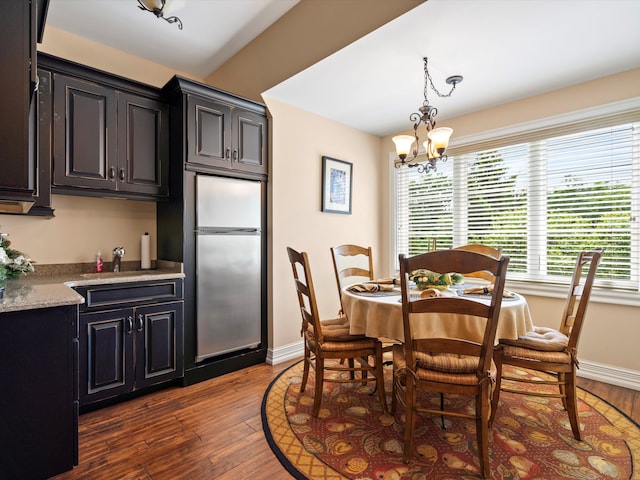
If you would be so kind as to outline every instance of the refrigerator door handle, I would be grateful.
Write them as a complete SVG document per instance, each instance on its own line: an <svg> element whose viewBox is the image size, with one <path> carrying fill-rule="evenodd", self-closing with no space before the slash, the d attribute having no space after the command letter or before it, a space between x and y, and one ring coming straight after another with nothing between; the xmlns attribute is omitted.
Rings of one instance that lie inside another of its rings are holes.
<svg viewBox="0 0 640 480"><path fill-rule="evenodd" d="M221 234L232 235L237 234L241 235L254 234L258 235L262 233L260 228L203 228L202 227L195 230L194 231L195 234L203 234L207 235L216 234Z"/></svg>

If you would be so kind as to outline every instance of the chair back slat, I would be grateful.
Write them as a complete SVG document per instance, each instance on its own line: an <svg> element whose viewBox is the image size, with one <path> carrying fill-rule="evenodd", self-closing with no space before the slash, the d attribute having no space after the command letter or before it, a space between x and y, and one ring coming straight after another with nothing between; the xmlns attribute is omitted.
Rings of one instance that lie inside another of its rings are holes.
<svg viewBox="0 0 640 480"><path fill-rule="evenodd" d="M287 252L292 268L293 275L302 317L302 331L305 332L309 324L313 327L316 338L319 343L324 342L320 320L308 257L305 251L301 253L287 246Z"/></svg>
<svg viewBox="0 0 640 480"><path fill-rule="evenodd" d="M454 249L464 250L473 252L480 253L491 256L495 258L499 258L502 253L502 247L495 248L488 245L482 244L469 244L455 247ZM489 272L485 271L477 271L475 272L469 272L465 275L468 277L477 278L482 278L492 283L494 279L494 275Z"/></svg>
<svg viewBox="0 0 640 480"><path fill-rule="evenodd" d="M570 351L577 348L586 310L588 305L597 270L603 254L603 248L590 251L582 251L577 257L570 285L568 294L561 319L560 331L569 337L567 349Z"/></svg>
<svg viewBox="0 0 640 480"><path fill-rule="evenodd" d="M470 299L453 297L429 297L431 298L417 299L410 302L408 306L409 312L413 314L424 313L455 313L486 318L489 314L490 306Z"/></svg>
<svg viewBox="0 0 640 480"><path fill-rule="evenodd" d="M413 347L416 352L420 351L434 353L449 353L453 351L461 355L480 356L482 344L468 340L448 338L422 338L413 340Z"/></svg>
<svg viewBox="0 0 640 480"><path fill-rule="evenodd" d="M346 286L346 279L354 277L361 277L365 280L374 280L372 252L371 247L365 247L351 244L347 244L330 248L338 289L340 290Z"/></svg>
<svg viewBox="0 0 640 480"><path fill-rule="evenodd" d="M346 244L330 248L332 260L341 307L340 314L344 314L344 306L342 303L342 289L350 284L356 283L362 281L374 280L372 251L372 247L366 247L350 244Z"/></svg>

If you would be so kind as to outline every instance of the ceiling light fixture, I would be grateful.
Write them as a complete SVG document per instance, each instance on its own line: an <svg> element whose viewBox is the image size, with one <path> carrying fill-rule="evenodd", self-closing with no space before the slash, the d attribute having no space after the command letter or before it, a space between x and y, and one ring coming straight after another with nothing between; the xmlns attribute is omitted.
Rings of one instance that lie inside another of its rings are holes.
<svg viewBox="0 0 640 480"><path fill-rule="evenodd" d="M419 109L419 113L415 112L410 115L410 121L414 122L414 135L399 135L392 138L396 146L396 151L400 160L395 162L395 167L399 169L403 166L416 167L418 172L427 173L432 170L436 170L436 164L439 159L446 162L447 158L445 152L448 146L449 139L453 131L450 127L443 127L435 128L436 124L435 118L438 109L429 104L427 96L429 86L440 97L449 97L455 89L457 84L463 80L463 76L457 75L451 76L446 79L446 83L451 86L451 90L446 94L440 93L435 87L428 70L428 58L424 57L424 103ZM418 127L423 123L426 127L426 139L423 143L427 160L426 164L415 162L419 149ZM414 155L410 162L406 160L410 152Z"/></svg>
<svg viewBox="0 0 640 480"><path fill-rule="evenodd" d="M170 23L177 23L179 29L182 30L183 26L181 20L175 16L165 17L164 12L166 0L138 0L139 5L139 9L153 13L157 18L161 18Z"/></svg>

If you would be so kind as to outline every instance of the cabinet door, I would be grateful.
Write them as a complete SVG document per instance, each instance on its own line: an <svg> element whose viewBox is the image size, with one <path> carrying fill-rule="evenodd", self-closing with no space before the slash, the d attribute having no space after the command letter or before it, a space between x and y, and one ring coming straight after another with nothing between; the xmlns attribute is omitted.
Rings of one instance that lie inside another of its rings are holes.
<svg viewBox="0 0 640 480"><path fill-rule="evenodd" d="M230 168L231 164L231 110L229 106L208 101L202 98L189 95L187 99L187 137L188 137L186 158L188 163L192 163L217 167Z"/></svg>
<svg viewBox="0 0 640 480"><path fill-rule="evenodd" d="M168 109L166 105L158 101L130 94L118 92L118 190L139 193L155 195L168 195Z"/></svg>
<svg viewBox="0 0 640 480"><path fill-rule="evenodd" d="M34 128L34 109L38 106L32 99L35 69L30 66L35 64L35 59L30 57L35 48L35 38L31 38L35 25L35 10L30 2L22 1L2 2L3 10L0 20L0 63L2 70L0 77L0 89L2 96L0 122L0 160L2 164L2 170L0 174L0 195L5 198L13 198L20 204L15 213L24 213L31 205L36 182L35 167L35 138L38 132Z"/></svg>
<svg viewBox="0 0 640 480"><path fill-rule="evenodd" d="M116 95L114 90L92 83L58 74L54 74L54 186L70 186L116 190L116 155L117 151L116 124Z"/></svg>
<svg viewBox="0 0 640 480"><path fill-rule="evenodd" d="M135 309L136 359L136 388L140 388L183 376L183 327L183 301L143 307Z"/></svg>
<svg viewBox="0 0 640 480"><path fill-rule="evenodd" d="M81 406L97 401L132 391L134 386L134 355L133 344L134 326L133 309L129 308L93 313L80 314L80 380L79 390Z"/></svg>
<svg viewBox="0 0 640 480"><path fill-rule="evenodd" d="M267 153L267 120L265 116L235 108L232 115L233 125L233 136L234 142L232 156L232 166L237 169L249 172L265 174L268 174Z"/></svg>

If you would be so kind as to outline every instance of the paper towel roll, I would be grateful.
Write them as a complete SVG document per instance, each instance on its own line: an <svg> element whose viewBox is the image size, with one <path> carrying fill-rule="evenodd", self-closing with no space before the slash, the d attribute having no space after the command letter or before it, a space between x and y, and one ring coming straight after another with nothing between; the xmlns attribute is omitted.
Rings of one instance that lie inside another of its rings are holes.
<svg viewBox="0 0 640 480"><path fill-rule="evenodd" d="M141 269L151 269L150 252L150 236L147 231L141 237Z"/></svg>

